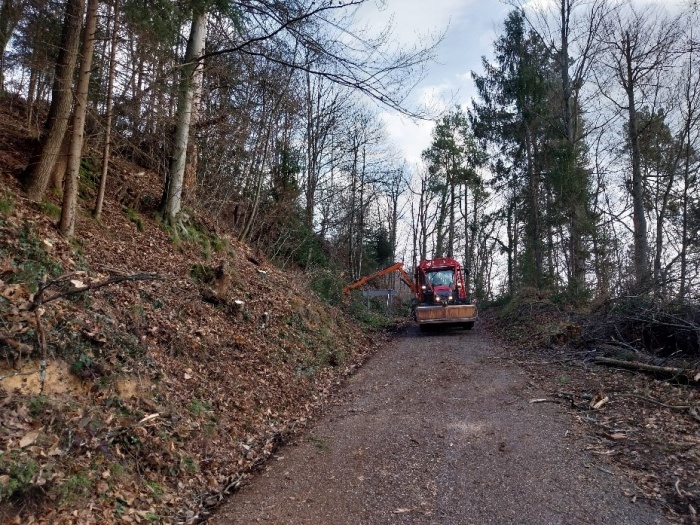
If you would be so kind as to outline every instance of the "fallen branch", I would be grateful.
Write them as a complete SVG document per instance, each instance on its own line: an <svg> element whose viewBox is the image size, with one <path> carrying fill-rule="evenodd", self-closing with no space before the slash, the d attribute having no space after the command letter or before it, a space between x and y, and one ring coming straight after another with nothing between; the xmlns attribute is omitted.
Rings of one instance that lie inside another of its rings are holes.
<svg viewBox="0 0 700 525"><path fill-rule="evenodd" d="M47 364L47 346L45 332L41 320L41 315L43 314L43 310L37 309L34 312L35 316L37 336L41 352L41 360L40 379L40 395L43 395L45 383Z"/></svg>
<svg viewBox="0 0 700 525"><path fill-rule="evenodd" d="M8 378L20 376L30 376L35 374L40 373L40 369L36 369L38 370L34 370L26 372L16 372L2 376L0 376L0 381L2 381Z"/></svg>
<svg viewBox="0 0 700 525"><path fill-rule="evenodd" d="M621 393L616 395L619 397L633 397L656 405L671 409L682 410L688 410L694 407L687 405L670 405L655 399L648 397L632 393Z"/></svg>
<svg viewBox="0 0 700 525"><path fill-rule="evenodd" d="M537 399L532 399L528 402L531 404L546 403L553 403L558 404L562 403L558 400L546 398L541 398Z"/></svg>
<svg viewBox="0 0 700 525"><path fill-rule="evenodd" d="M609 366L613 366L622 368L658 374L669 375L676 377L683 377L693 384L700 384L700 370L689 369L652 365L635 361L626 361L601 357L595 359L593 363Z"/></svg>
<svg viewBox="0 0 700 525"><path fill-rule="evenodd" d="M523 361L514 359L509 357L497 356L490 356L485 359L498 359L510 361L512 363L520 365L530 365L537 366L557 364L567 363L578 360L580 359L574 358L570 358L554 360L546 361Z"/></svg>
<svg viewBox="0 0 700 525"><path fill-rule="evenodd" d="M164 277L153 273L141 273L129 275L124 275L112 277L95 283L90 283L86 285L77 287L71 290L56 293L44 299L44 292L52 286L63 283L70 280L70 278L76 275L75 273L62 276L52 280L40 283L40 287L33 300L30 310L34 310L43 304L51 302L60 298L67 297L89 291L95 290L112 285L127 281L134 281L155 280L164 279Z"/></svg>
<svg viewBox="0 0 700 525"><path fill-rule="evenodd" d="M699 422L700 422L700 415L699 415L696 407L689 405L670 405L652 398L631 393L621 393L616 396L623 397L633 397L644 401L650 403L666 408L676 410L686 411L692 418Z"/></svg>
<svg viewBox="0 0 700 525"><path fill-rule="evenodd" d="M8 348L6 351L7 356L12 360L21 360L22 353L29 355L33 350L32 346L26 344L16 340L13 338L0 332L0 343L6 344Z"/></svg>

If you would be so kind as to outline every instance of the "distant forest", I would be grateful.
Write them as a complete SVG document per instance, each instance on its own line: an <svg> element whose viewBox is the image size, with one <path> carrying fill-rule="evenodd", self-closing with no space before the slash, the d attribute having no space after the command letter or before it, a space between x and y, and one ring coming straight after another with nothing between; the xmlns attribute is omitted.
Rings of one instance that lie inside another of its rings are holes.
<svg viewBox="0 0 700 525"><path fill-rule="evenodd" d="M174 234L185 235L191 215L202 212L284 266L346 275L348 281L404 258L409 266L426 257L451 256L464 261L475 296L488 302L527 289L547 290L576 305L600 298L642 295L669 301L697 300L700 290L700 189L698 185L700 122L700 15L694 1L668 10L662 4L605 0L557 0L536 4L516 0L480 70L472 72L478 95L471 104L452 108L438 118L421 165L409 166L387 139L378 108L390 109L418 119L427 116L407 103L409 93L434 58L439 34L414 49L397 45L389 29L378 34L359 29L355 10L369 0L185 0L2 0L0 15L0 91L6 103L17 100L26 108L26 123L38 140L20 177L28 198L40 202L53 187L63 199L59 229L67 238L75 234L75 207L88 205L99 219L112 166L118 156L162 178L162 193L151 203ZM80 177L92 177L99 190L93 203L79 201Z"/></svg>

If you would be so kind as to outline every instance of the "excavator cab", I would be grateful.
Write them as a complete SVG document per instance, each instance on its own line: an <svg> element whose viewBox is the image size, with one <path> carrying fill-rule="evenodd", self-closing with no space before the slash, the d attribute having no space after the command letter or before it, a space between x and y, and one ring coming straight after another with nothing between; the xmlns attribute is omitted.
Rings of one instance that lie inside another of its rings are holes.
<svg viewBox="0 0 700 525"><path fill-rule="evenodd" d="M437 258L422 261L416 269L417 295L418 303L414 309L415 320L423 330L431 325L442 324L460 325L471 330L478 315L477 309L468 296L464 281L464 273L459 263L452 258Z"/></svg>

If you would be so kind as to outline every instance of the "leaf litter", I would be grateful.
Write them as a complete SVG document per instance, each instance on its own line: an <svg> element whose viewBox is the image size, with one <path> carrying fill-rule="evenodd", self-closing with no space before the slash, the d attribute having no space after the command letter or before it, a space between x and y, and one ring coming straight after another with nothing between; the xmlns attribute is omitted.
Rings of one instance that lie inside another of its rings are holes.
<svg viewBox="0 0 700 525"><path fill-rule="evenodd" d="M82 214L78 219L78 238L70 243L59 237L50 219L23 198L15 180L0 172L15 204L11 213L0 218L0 481L0 522L29 524L110 523L194 523L202 520L231 492L237 490L290 436L304 428L318 413L342 381L372 353L377 343L342 313L316 299L302 274L277 268L211 225L210 231L225 241L226 250L204 257L199 246L185 239L175 244L167 231L145 215L138 229L114 202L108 202L101 224ZM195 264L207 268L227 267L227 284L216 289L216 302L207 291L220 284L199 280L192 274ZM82 293L68 294L115 276L140 272L155 273L163 278L150 281L127 281ZM40 283L61 277L52 291L67 294L42 306L39 315L33 309ZM138 179L141 194L157 195L157 177ZM40 331L46 334L46 356L37 341Z"/></svg>

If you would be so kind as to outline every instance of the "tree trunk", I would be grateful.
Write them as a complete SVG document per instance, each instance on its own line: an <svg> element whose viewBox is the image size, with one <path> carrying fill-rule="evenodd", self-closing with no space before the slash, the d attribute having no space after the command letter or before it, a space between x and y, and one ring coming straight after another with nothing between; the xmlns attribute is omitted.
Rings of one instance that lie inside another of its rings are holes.
<svg viewBox="0 0 700 525"><path fill-rule="evenodd" d="M320 109L320 100L315 101L311 81L311 75L307 71L306 78L306 147L307 172L305 194L305 217L306 225L309 231L313 231L313 214L315 203L315 196L318 179L318 151L316 147L317 134L318 130L314 124L319 117L317 113L315 118L314 103L317 102L316 109ZM320 89L316 96L320 99Z"/></svg>
<svg viewBox="0 0 700 525"><path fill-rule="evenodd" d="M527 231L528 235L526 241L530 246L532 257L531 261L532 267L531 281L526 284L533 285L538 289L542 287L543 266L540 218L541 213L539 200L540 187L541 183L539 174L534 160L536 153L533 135L530 125L526 122L524 127L525 129L525 149L527 164L526 168L527 170L529 186L528 191L528 213L529 217Z"/></svg>
<svg viewBox="0 0 700 525"><path fill-rule="evenodd" d="M623 45L627 70L626 87L628 102L628 129L630 145L632 169L632 186L634 241L634 258L635 280L637 288L642 291L649 285L648 254L647 224L644 212L643 179L641 168L641 160L637 120L637 114L634 89L635 83L632 65L633 60L629 32L624 35L625 41Z"/></svg>
<svg viewBox="0 0 700 525"><path fill-rule="evenodd" d="M49 188L55 190L59 195L63 196L64 183L68 165L68 160L72 133L72 129L70 123L64 136L60 149L55 161L51 174Z"/></svg>
<svg viewBox="0 0 700 525"><path fill-rule="evenodd" d="M357 182L357 178L359 147L356 143L356 137L353 137L353 147L352 151L353 155L353 162L351 170L351 182L350 209L349 232L349 257L348 262L351 273L352 281L356 280L361 276L356 272L355 257L355 224L356 204Z"/></svg>
<svg viewBox="0 0 700 525"><path fill-rule="evenodd" d="M677 168L677 164L675 161L672 169L669 170L667 184L664 190L661 204L661 208L658 213L656 223L656 236L654 260L654 286L658 294L661 290L661 276L662 270L661 266L663 250L663 228L666 217L670 195L675 181L675 173ZM681 159L677 158L678 162Z"/></svg>
<svg viewBox="0 0 700 525"><path fill-rule="evenodd" d="M684 299L687 293L687 267L688 253L687 255L689 241L688 234L689 191L690 187L690 157L691 153L690 144L690 138L689 135L686 139L684 162L684 184L682 200L682 222L681 257L680 282L679 295L680 299Z"/></svg>
<svg viewBox="0 0 700 525"><path fill-rule="evenodd" d="M455 182L456 174L456 163L453 156L452 163L452 173L447 173L447 180L450 187L450 210L448 236L448 244L446 252L447 257L453 257L454 253L455 235L455 226L456 216L455 212L456 200L456 180Z"/></svg>
<svg viewBox="0 0 700 525"><path fill-rule="evenodd" d="M93 215L98 221L101 217L104 201L110 156L112 124L113 116L113 99L114 83L116 75L116 51L118 44L118 34L119 0L115 0L112 15L112 28L108 78L108 82L106 106L106 115L105 132L100 182Z"/></svg>
<svg viewBox="0 0 700 525"><path fill-rule="evenodd" d="M425 178L421 178L421 188L419 208L420 218L419 216L420 224L420 237L421 241L420 246L419 262L427 258L427 247L428 229L427 222L428 204L426 196L427 188L427 184Z"/></svg>
<svg viewBox="0 0 700 525"><path fill-rule="evenodd" d="M0 9L0 95L4 94L4 84L5 58L5 51L14 30L17 24L22 17L25 3L21 0L3 0Z"/></svg>
<svg viewBox="0 0 700 525"><path fill-rule="evenodd" d="M465 258L464 263L465 283L467 294L471 289L471 278L473 257L472 256L472 246L474 242L474 239L471 235L469 224L469 206L468 191L465 186L464 195L464 210L463 214L465 237L465 250L464 254ZM475 201L473 205L475 208Z"/></svg>
<svg viewBox="0 0 700 525"><path fill-rule="evenodd" d="M30 74L28 86L27 103L27 126L32 127L32 123L34 115L35 94L38 89L38 81L39 73L35 57L36 53L36 49L33 49L30 61Z"/></svg>
<svg viewBox="0 0 700 525"><path fill-rule="evenodd" d="M697 117L696 113L698 109L695 105L692 86L694 75L693 33L691 24L690 31L690 44L687 77L687 82L684 87L684 95L686 108L684 134L685 139L682 144L683 154L683 183L682 206L681 250L679 296L681 300L685 299L687 292L687 277L689 234L689 193L692 183L690 170L691 156L695 154L691 142L691 124Z"/></svg>
<svg viewBox="0 0 700 525"><path fill-rule="evenodd" d="M168 177L164 190L165 199L163 210L165 220L170 224L176 224L181 209L183 185L190 128L196 89L195 75L201 64L198 60L204 49L206 36L207 12L193 14L192 25L180 81L180 90L176 118L176 126L173 155L171 159Z"/></svg>
<svg viewBox="0 0 700 525"><path fill-rule="evenodd" d="M357 274L362 276L362 269L364 246L365 216L365 206L364 199L366 176L366 146L363 144L362 153L362 166L360 184L358 228L357 255Z"/></svg>
<svg viewBox="0 0 700 525"><path fill-rule="evenodd" d="M247 217L242 231L238 238L239 240L244 242L248 240L255 220L257 215L264 177L264 169L268 154L269 144L270 144L273 124L273 118L271 116L267 126L267 131L264 140L263 149L257 168L253 168L253 172L257 173L257 178L255 181L255 191L251 210ZM275 115L276 110L271 112L271 115Z"/></svg>
<svg viewBox="0 0 700 525"><path fill-rule="evenodd" d="M73 76L77 60L84 7L84 0L67 0L61 40L61 46L56 64L55 79L53 84L51 105L46 124L46 133L38 149L24 174L24 180L27 193L30 200L41 201L45 192L69 122L72 103L72 88Z"/></svg>
<svg viewBox="0 0 700 525"><path fill-rule="evenodd" d="M87 101L94 46L99 0L88 0L88 7L84 31L82 59L79 72L69 152L68 161L64 186L62 209L59 229L65 237L70 238L74 235L80 165L82 156L85 122L87 111Z"/></svg>

